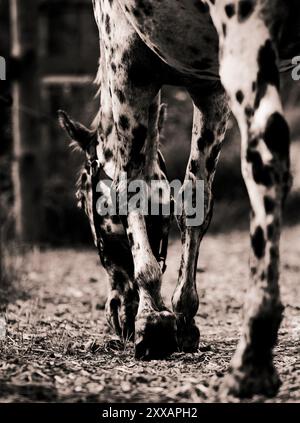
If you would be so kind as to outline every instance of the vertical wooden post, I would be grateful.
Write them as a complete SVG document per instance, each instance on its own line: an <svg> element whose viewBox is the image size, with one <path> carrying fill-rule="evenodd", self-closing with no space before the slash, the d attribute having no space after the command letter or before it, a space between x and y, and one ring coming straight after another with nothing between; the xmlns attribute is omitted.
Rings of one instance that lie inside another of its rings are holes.
<svg viewBox="0 0 300 423"><path fill-rule="evenodd" d="M38 22L38 0L10 0L11 40L11 55L18 67L18 77L12 84L13 109L12 118L12 124L14 148L13 180L14 186L16 229L17 234L23 242L34 243L40 241L42 228L42 195L41 164L39 158L39 150L41 141L39 122L34 114L27 113L31 110L39 110L39 80L37 56Z"/></svg>

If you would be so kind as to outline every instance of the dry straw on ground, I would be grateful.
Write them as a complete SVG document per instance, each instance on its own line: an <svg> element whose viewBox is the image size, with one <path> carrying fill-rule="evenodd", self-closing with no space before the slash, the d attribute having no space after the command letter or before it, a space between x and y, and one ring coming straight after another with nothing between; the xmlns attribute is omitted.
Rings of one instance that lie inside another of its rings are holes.
<svg viewBox="0 0 300 423"><path fill-rule="evenodd" d="M131 401L202 402L219 401L220 399L212 386L217 385L225 373L238 339L242 316L242 307L245 291L249 283L248 270L248 233L235 232L229 235L208 236L202 245L197 279L200 296L200 305L197 321L201 329L202 343L200 351L193 355L176 354L166 361L138 362L134 360L132 345L128 344L123 351L116 351L106 328L103 308L106 290L106 280L104 272L98 264L96 251L53 250L27 253L20 284L6 310L6 336L0 340L0 399L5 402L60 401L97 401L124 402ZM283 239L282 282L282 294L286 309L275 360L283 381L283 385L275 400L256 397L253 401L295 402L300 400L300 287L299 283L300 227L285 230ZM177 241L170 246L168 263L169 267L163 284L163 293L169 300L175 283L179 260L180 246Z"/></svg>

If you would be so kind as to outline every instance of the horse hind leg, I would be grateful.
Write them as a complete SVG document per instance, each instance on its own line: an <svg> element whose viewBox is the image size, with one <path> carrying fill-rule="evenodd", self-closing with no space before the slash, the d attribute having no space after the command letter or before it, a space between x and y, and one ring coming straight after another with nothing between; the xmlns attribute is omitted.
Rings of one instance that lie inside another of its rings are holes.
<svg viewBox="0 0 300 423"><path fill-rule="evenodd" d="M226 8L219 2L210 7L213 20L220 36L221 56L221 77L223 85L230 97L233 111L238 121L242 137L242 173L248 190L251 206L251 280L244 312L245 316L241 339L232 361L230 371L224 381L223 392L241 396L252 396L256 394L275 395L280 385L279 378L273 363L272 352L277 340L277 335L282 317L283 307L280 300L279 279L279 245L282 215L282 207L290 186L289 157L289 130L283 115L279 91L279 78L276 45L263 17L262 1L257 1L242 20L237 14L238 8L232 8L230 17Z"/></svg>
<svg viewBox="0 0 300 423"><path fill-rule="evenodd" d="M194 116L193 131L190 157L186 173L185 183L190 182L193 186L193 190L196 190L196 181L204 181L203 223L189 224L189 217L185 209L179 217L179 224L182 236L182 254L178 282L172 299L173 309L177 317L178 339L180 349L185 352L194 352L198 349L200 334L194 319L198 309L199 303L196 285L196 272L200 243L208 228L211 220L213 205L212 185L223 139L225 134L228 115L227 99L221 86L207 95L200 91L192 90L191 95L194 101ZM195 204L199 213L201 205Z"/></svg>

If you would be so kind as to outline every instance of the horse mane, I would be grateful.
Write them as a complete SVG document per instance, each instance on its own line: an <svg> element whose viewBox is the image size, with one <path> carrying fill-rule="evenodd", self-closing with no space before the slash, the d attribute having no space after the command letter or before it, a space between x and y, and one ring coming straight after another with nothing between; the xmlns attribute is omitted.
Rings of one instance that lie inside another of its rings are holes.
<svg viewBox="0 0 300 423"><path fill-rule="evenodd" d="M101 90L101 69L100 62L99 60L98 68L96 76L94 80L94 83L97 87L97 89L94 99L98 99L100 98ZM91 125L91 129L97 131L98 127L99 129L100 121L100 107L94 118Z"/></svg>

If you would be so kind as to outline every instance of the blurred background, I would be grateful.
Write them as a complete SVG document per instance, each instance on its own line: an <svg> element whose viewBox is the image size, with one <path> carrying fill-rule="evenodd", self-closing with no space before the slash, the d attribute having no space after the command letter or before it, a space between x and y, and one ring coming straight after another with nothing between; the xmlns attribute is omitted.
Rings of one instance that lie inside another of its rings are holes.
<svg viewBox="0 0 300 423"><path fill-rule="evenodd" d="M98 53L98 36L90 0L2 0L0 4L0 55L6 58L7 66L7 81L0 81L0 120L1 142L0 146L1 210L1 238L16 235L24 242L58 246L69 245L91 244L91 236L86 218L76 206L75 183L82 160L79 152L71 153L65 135L57 125L56 112L60 107L88 126L97 112L96 88L92 83L97 69ZM211 231L225 231L248 226L248 200L240 170L240 138L235 121L231 118L214 186L216 202L214 218ZM183 178L189 151L192 120L192 102L184 89L165 86L162 99L168 104L168 115L162 139L162 149L166 157L170 178ZM299 117L300 83L292 80L290 72L282 76L282 92L287 117L291 126L293 143L292 150L293 171L295 179L294 190L289 200L285 222L291 225L299 221L298 200L300 189L300 121Z"/></svg>

